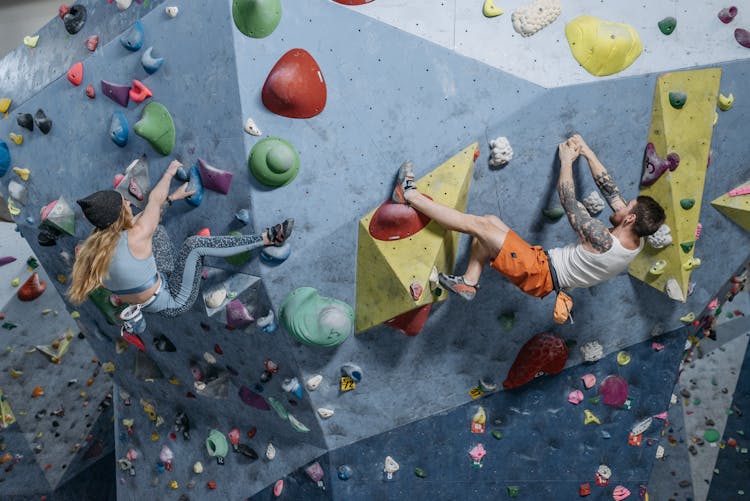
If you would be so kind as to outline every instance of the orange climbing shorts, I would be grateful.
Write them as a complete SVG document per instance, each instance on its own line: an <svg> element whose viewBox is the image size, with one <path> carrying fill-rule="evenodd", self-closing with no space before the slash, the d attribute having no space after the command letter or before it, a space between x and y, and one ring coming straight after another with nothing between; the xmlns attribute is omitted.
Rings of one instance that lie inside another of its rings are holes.
<svg viewBox="0 0 750 501"><path fill-rule="evenodd" d="M497 256L490 260L490 265L506 277L515 285L529 295L542 298L554 290L554 288L547 255L541 246L532 246L522 239L511 229L507 235L503 245Z"/></svg>

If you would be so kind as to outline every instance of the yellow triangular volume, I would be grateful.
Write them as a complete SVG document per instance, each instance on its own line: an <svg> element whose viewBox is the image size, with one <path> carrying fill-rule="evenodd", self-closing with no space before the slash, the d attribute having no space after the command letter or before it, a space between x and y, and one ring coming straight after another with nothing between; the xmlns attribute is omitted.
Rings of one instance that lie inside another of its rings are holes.
<svg viewBox="0 0 750 501"><path fill-rule="evenodd" d="M712 206L734 221L737 224L747 231L750 231L750 180L725 194L717 198L711 202Z"/></svg>
<svg viewBox="0 0 750 501"><path fill-rule="evenodd" d="M370 223L377 209L359 220L355 320L355 332L361 332L414 309L446 298L445 294L439 297L430 292L429 277L433 267L441 271L452 272L455 263L460 234L447 231L433 221L412 236L398 240L384 241L373 238L369 232ZM439 203L465 212L478 143L467 147L415 183L418 190ZM419 299L414 300L410 290L411 284L418 284L424 289Z"/></svg>

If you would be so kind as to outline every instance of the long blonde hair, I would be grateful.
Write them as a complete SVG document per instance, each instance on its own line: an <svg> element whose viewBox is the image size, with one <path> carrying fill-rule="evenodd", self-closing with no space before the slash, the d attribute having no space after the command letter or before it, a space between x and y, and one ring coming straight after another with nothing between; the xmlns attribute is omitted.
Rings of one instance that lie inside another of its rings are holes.
<svg viewBox="0 0 750 501"><path fill-rule="evenodd" d="M95 228L78 250L73 268L70 287L67 292L67 296L72 303L77 305L85 301L89 294L102 285L104 279L109 277L108 269L122 231L127 230L133 227L132 216L123 204L119 218L109 226L103 229Z"/></svg>

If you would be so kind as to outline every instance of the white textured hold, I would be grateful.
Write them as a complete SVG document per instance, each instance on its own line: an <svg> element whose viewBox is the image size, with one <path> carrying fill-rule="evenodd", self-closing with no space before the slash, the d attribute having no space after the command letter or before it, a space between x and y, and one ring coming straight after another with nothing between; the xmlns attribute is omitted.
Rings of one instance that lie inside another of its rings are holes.
<svg viewBox="0 0 750 501"><path fill-rule="evenodd" d="M334 414L334 410L327 408L318 408L317 411L321 418L326 419L331 418Z"/></svg>
<svg viewBox="0 0 750 501"><path fill-rule="evenodd" d="M131 5L132 4L132 0L115 0L116 5L119 10L124 10L128 9Z"/></svg>
<svg viewBox="0 0 750 501"><path fill-rule="evenodd" d="M193 465L193 469L194 473L199 474L203 472L203 466L201 462L199 461Z"/></svg>
<svg viewBox="0 0 750 501"><path fill-rule="evenodd" d="M491 166L503 166L510 162L513 157L513 150L507 138L501 136L494 140L490 141L491 155L488 163Z"/></svg>
<svg viewBox="0 0 750 501"><path fill-rule="evenodd" d="M178 14L179 10L177 6L167 6L165 9L166 14L171 18L175 18Z"/></svg>
<svg viewBox="0 0 750 501"><path fill-rule="evenodd" d="M665 292L672 300L684 302L685 298L682 292L682 290L678 282L673 277L667 280L665 287Z"/></svg>
<svg viewBox="0 0 750 501"><path fill-rule="evenodd" d="M605 202L600 195L598 191L592 191L589 195L582 200L582 202L588 212L593 216L599 214L605 207Z"/></svg>
<svg viewBox="0 0 750 501"><path fill-rule="evenodd" d="M222 287L209 293L205 298L205 302L207 307L214 309L219 307L223 303L227 296L226 288Z"/></svg>
<svg viewBox="0 0 750 501"><path fill-rule="evenodd" d="M656 459L661 459L664 457L665 451L664 447L662 445L658 445L656 451L656 456L655 454Z"/></svg>
<svg viewBox="0 0 750 501"><path fill-rule="evenodd" d="M580 349L584 359L587 362L594 362L600 360L604 355L604 351L602 345L596 341L593 341L583 344Z"/></svg>
<svg viewBox="0 0 750 501"><path fill-rule="evenodd" d="M322 375L317 375L311 376L306 382L306 387L309 391L313 391L317 389L320 385L323 379Z"/></svg>
<svg viewBox="0 0 750 501"><path fill-rule="evenodd" d="M662 224L657 231L653 234L647 237L647 243L654 248L660 249L665 247L671 244L672 242L671 230L668 225Z"/></svg>
<svg viewBox="0 0 750 501"><path fill-rule="evenodd" d="M262 135L262 132L257 126L252 118L248 118L244 125L244 131L249 134L254 136L258 136Z"/></svg>
<svg viewBox="0 0 750 501"><path fill-rule="evenodd" d="M525 37L531 36L555 21L561 13L561 9L560 0L536 0L528 5L520 7L513 12L511 18L515 31Z"/></svg>
<svg viewBox="0 0 750 501"><path fill-rule="evenodd" d="M269 442L265 453L266 457L269 461L275 459L276 455L276 449L273 444Z"/></svg>
<svg viewBox="0 0 750 501"><path fill-rule="evenodd" d="M638 422L632 427L631 432L634 436L640 435L646 432L651 425L653 420L650 416Z"/></svg>
<svg viewBox="0 0 750 501"><path fill-rule="evenodd" d="M204 352L204 353L203 357L206 362L210 364L214 364L216 363L216 359L212 354L208 352Z"/></svg>

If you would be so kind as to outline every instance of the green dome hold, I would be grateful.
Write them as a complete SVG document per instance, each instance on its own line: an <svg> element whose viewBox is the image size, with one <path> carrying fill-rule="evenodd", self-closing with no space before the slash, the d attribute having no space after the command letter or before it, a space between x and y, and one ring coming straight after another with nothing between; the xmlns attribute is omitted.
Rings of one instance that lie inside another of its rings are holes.
<svg viewBox="0 0 750 501"><path fill-rule="evenodd" d="M291 292L282 303L279 312L281 322L293 338L306 345L321 347L334 347L344 342L354 332L354 312L350 305L342 301L332 298L320 296L315 288L307 287L301 287Z"/></svg>
<svg viewBox="0 0 750 501"><path fill-rule="evenodd" d="M704 439L708 442L712 442L710 443L716 442L719 440L720 436L718 431L714 429L707 429L704 433Z"/></svg>
<svg viewBox="0 0 750 501"><path fill-rule="evenodd" d="M676 109L681 109L685 104L687 100L687 95L683 92L673 91L675 92L669 92L669 101L671 106Z"/></svg>
<svg viewBox="0 0 750 501"><path fill-rule="evenodd" d="M297 176L300 164L298 153L290 143L280 138L270 137L255 144L250 153L248 163L250 170L255 178L264 185L273 188L287 185Z"/></svg>
<svg viewBox="0 0 750 501"><path fill-rule="evenodd" d="M658 26L661 32L665 35L669 35L675 30L677 22L675 18L670 16L665 18L658 22Z"/></svg>
<svg viewBox="0 0 750 501"><path fill-rule="evenodd" d="M281 0L233 0L232 13L235 24L238 30L248 37L257 38L263 38L268 36L275 30L279 23L281 18Z"/></svg>
<svg viewBox="0 0 750 501"><path fill-rule="evenodd" d="M157 152L163 155L168 155L172 152L175 142L176 133L174 123L170 114L166 107L160 103L153 101L145 106L142 111L141 118L134 126L135 133L146 139Z"/></svg>

